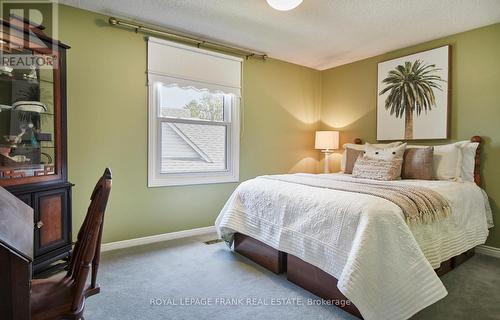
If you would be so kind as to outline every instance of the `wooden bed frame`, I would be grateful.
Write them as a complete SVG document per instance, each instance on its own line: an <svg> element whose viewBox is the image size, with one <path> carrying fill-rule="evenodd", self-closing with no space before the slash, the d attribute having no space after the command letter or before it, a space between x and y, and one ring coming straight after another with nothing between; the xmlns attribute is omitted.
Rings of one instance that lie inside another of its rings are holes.
<svg viewBox="0 0 500 320"><path fill-rule="evenodd" d="M361 314L354 304L341 293L337 286L338 280L334 277L320 269L292 255L275 249L253 238L240 233L236 233L234 239L234 251L248 258L256 263L277 274L286 272L288 280L305 289L325 300L329 300L331 304L341 308L345 311L361 319ZM440 267L434 270L438 276L442 276L469 259L474 255L474 248L441 263ZM481 186L480 165L480 156L482 140L481 136L473 136L470 141L479 143L476 153L475 159L474 178L476 184ZM355 139L355 144L362 144L361 139Z"/></svg>

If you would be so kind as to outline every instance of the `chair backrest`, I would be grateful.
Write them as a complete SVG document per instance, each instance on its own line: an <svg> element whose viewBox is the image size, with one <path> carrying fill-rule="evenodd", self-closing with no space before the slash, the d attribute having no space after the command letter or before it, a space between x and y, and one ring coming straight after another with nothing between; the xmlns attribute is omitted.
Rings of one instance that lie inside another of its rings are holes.
<svg viewBox="0 0 500 320"><path fill-rule="evenodd" d="M74 247L67 275L67 277L71 277L74 282L74 287L72 309L78 310L82 307L85 291L85 287L89 272L92 264L92 271L91 288L94 288L96 284L96 279L100 256L100 250L104 215L112 184L112 175L110 169L106 168L103 175L96 184L91 196L91 201L86 216L77 236L77 240Z"/></svg>

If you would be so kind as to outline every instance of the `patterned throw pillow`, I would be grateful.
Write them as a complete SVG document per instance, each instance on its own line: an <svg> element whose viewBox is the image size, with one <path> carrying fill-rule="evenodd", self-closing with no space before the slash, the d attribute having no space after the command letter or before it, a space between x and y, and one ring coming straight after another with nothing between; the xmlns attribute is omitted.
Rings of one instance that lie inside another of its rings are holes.
<svg viewBox="0 0 500 320"><path fill-rule="evenodd" d="M394 147L379 148L371 144L367 143L365 145L365 156L373 159L390 160L394 158L402 158L406 147L406 143L402 144L398 146Z"/></svg>
<svg viewBox="0 0 500 320"><path fill-rule="evenodd" d="M404 153L402 169L401 176L404 179L408 179L433 180L433 157L434 147L426 147L424 148L407 148Z"/></svg>
<svg viewBox="0 0 500 320"><path fill-rule="evenodd" d="M360 156L356 161L352 172L352 176L358 178L362 178L376 180L385 180L385 181L398 179L400 177L403 159L401 158L395 158L391 160L374 159L367 157Z"/></svg>

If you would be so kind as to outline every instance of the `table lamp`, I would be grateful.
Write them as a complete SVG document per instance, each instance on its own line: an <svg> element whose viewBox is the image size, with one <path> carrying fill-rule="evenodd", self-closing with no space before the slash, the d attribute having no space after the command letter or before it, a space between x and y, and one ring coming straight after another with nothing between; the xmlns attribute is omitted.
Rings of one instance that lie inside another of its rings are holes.
<svg viewBox="0 0 500 320"><path fill-rule="evenodd" d="M339 131L316 131L315 142L315 149L319 149L325 154L324 167L324 173L329 173L328 158L329 156L334 150L339 148Z"/></svg>

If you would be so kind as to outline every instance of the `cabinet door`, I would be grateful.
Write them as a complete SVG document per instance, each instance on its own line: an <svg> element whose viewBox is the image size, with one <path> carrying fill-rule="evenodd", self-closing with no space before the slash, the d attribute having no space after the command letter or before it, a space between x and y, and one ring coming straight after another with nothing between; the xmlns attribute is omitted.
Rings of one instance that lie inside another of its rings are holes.
<svg viewBox="0 0 500 320"><path fill-rule="evenodd" d="M0 74L0 186L13 186L51 181L65 181L66 175L65 135L65 130L63 126L62 93L61 72L62 62L60 52L55 51L50 55L56 57L60 65L58 68L48 69L14 68L8 76ZM30 55L35 54L31 49L26 49L19 55ZM0 54L2 49L0 45Z"/></svg>
<svg viewBox="0 0 500 320"><path fill-rule="evenodd" d="M68 216L68 197L66 188L35 193L35 257L69 243L69 238L68 225L69 221Z"/></svg>

